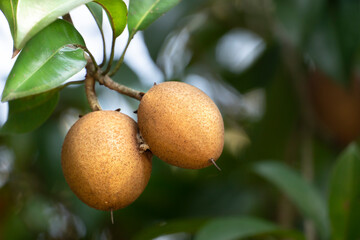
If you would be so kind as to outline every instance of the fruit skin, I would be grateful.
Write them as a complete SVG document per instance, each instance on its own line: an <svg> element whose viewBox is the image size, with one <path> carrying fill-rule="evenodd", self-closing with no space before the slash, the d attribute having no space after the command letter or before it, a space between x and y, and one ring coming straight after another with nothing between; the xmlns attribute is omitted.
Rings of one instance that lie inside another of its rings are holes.
<svg viewBox="0 0 360 240"><path fill-rule="evenodd" d="M61 161L64 176L71 189L78 197L78 198L91 207L101 210L116 210L127 206L138 198L145 188L149 180L151 173L151 159L152 155L148 152L140 153L138 147L137 136L138 130L136 122L125 114L113 111L96 111L88 114L79 119L71 128L67 134L62 148Z"/></svg>
<svg viewBox="0 0 360 240"><path fill-rule="evenodd" d="M167 163L180 167L190 169L198 169L206 167L212 164L209 159L217 160L222 152L224 144L224 126L222 117L215 103L203 92L197 88L188 84L180 82L165 82L153 86L141 99L138 111L138 123L140 132L154 154Z"/></svg>
<svg viewBox="0 0 360 240"><path fill-rule="evenodd" d="M319 127L327 136L336 141L338 144L343 146L357 139L360 135L360 84L359 77L355 75L351 80L351 85L347 88L338 84L332 79L324 73L318 70L310 73L309 78L309 87L311 99L315 112Z"/></svg>

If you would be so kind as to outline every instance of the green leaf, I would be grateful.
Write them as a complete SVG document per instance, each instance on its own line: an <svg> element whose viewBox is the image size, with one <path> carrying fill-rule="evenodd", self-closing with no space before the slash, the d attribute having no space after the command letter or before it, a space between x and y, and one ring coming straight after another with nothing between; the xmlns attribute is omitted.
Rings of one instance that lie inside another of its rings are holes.
<svg viewBox="0 0 360 240"><path fill-rule="evenodd" d="M322 16L321 14L324 10L325 4L326 6L326 1L322 0L315 0L317 1L309 0L274 0L275 9L275 15L282 30L286 34L288 39L294 44L300 48L304 42L307 38L310 33L314 30L314 25Z"/></svg>
<svg viewBox="0 0 360 240"><path fill-rule="evenodd" d="M18 2L18 0L1 0L0 3L0 9L4 14L7 20L8 21L12 36L14 37L16 26L16 13Z"/></svg>
<svg viewBox="0 0 360 240"><path fill-rule="evenodd" d="M329 202L329 209L332 231L332 239L337 240L345 240L360 239L360 230L358 225L358 221L360 218L360 163L360 155L359 150L355 144L352 144L343 152L337 161L331 178Z"/></svg>
<svg viewBox="0 0 360 240"><path fill-rule="evenodd" d="M317 66L334 80L341 84L348 85L349 79L346 75L344 60L342 57L342 51L335 24L333 23L331 14L324 14L323 21L315 25L316 27L310 37L307 45L305 51L309 53L311 57L314 61Z"/></svg>
<svg viewBox="0 0 360 240"><path fill-rule="evenodd" d="M55 108L57 104L59 96L58 91L49 92L33 96L12 101L9 102L9 109L8 118L6 122L0 130L0 134L17 133L23 133L31 131L42 125L49 117Z"/></svg>
<svg viewBox="0 0 360 240"><path fill-rule="evenodd" d="M89 2L91 3L86 4L86 8L87 7L94 18L97 25L100 30L102 28L103 16L102 7L98 4L93 2Z"/></svg>
<svg viewBox="0 0 360 240"><path fill-rule="evenodd" d="M259 85L260 88L265 88L265 111L264 115L259 122L255 122L251 128L248 128L248 133L251 140L251 146L245 153L245 159L256 161L265 158L279 159L284 156L284 152L288 149L289 143L289 139L291 139L292 133L297 126L300 112L297 100L293 91L289 91L291 88L291 82L287 80L291 77L285 72L286 70L282 67L280 65L273 76L270 75L267 83L261 86ZM258 67L256 71L267 71L262 67ZM268 64L271 66L270 62L264 62L264 64Z"/></svg>
<svg viewBox="0 0 360 240"><path fill-rule="evenodd" d="M0 0L0 8L4 13L9 23L14 41L15 48L22 49L27 41L31 39L34 35L61 16L67 13L74 8L81 5L93 1L91 0L48 0L44 1L34 0Z"/></svg>
<svg viewBox="0 0 360 240"><path fill-rule="evenodd" d="M297 232L283 229L279 227L272 223L263 220L250 217L228 217L224 218L220 218L210 221L202 228L198 232L195 237L195 240L228 240L241 239L263 235L270 236L280 236L287 239L294 239L305 240L304 236Z"/></svg>
<svg viewBox="0 0 360 240"><path fill-rule="evenodd" d="M127 20L127 7L125 3L121 0L97 0L96 2L100 4L105 10L107 13L113 32L113 34L115 38L119 36L122 33L126 26Z"/></svg>
<svg viewBox="0 0 360 240"><path fill-rule="evenodd" d="M6 101L42 93L56 88L69 78L81 70L85 66L86 62L83 49L74 47L74 44L85 46L85 44L81 36L71 24L59 19L44 29L27 43L23 50L20 53L16 62L8 77L2 96L2 101Z"/></svg>
<svg viewBox="0 0 360 240"><path fill-rule="evenodd" d="M132 36L139 30L143 30L147 27L153 22L180 2L180 0L145 0L147 1L139 0L130 1L128 21L128 25L130 36Z"/></svg>
<svg viewBox="0 0 360 240"><path fill-rule="evenodd" d="M328 222L326 205L324 201L316 190L308 183L296 172L285 165L279 162L267 161L255 165L255 172L265 178L276 186L289 197L302 214L313 221L322 237L326 239L328 234Z"/></svg>
<svg viewBox="0 0 360 240"><path fill-rule="evenodd" d="M178 220L167 222L164 224L157 224L143 230L136 235L134 239L135 240L151 239L164 235L183 232L190 233L195 233L198 229L204 225L204 223L209 219L189 219L185 220Z"/></svg>

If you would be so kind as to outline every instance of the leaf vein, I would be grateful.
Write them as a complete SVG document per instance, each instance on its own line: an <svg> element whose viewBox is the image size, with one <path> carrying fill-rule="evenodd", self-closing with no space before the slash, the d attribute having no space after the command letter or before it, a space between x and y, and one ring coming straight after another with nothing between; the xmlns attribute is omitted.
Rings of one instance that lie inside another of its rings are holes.
<svg viewBox="0 0 360 240"><path fill-rule="evenodd" d="M65 45L59 48L46 59L41 65L32 72L31 71L30 75L18 84L16 89L17 89L21 86L29 79L36 74L39 70L40 69L50 61L53 57L54 56L59 53L60 50L64 48L64 46L67 46Z"/></svg>

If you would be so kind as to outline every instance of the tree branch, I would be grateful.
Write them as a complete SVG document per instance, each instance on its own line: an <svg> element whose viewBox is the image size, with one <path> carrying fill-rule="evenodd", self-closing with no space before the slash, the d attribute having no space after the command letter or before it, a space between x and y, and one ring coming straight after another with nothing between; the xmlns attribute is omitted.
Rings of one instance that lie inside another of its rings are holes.
<svg viewBox="0 0 360 240"><path fill-rule="evenodd" d="M114 81L107 75L104 76L101 71L93 62L93 58L87 56L87 63L86 67L87 73L85 81L85 87L86 95L87 99L92 111L102 110L98 101L95 91L95 82L98 81L102 85L106 86L108 88L116 91L122 94L136 99L140 101L145 93L138 91L120 84Z"/></svg>

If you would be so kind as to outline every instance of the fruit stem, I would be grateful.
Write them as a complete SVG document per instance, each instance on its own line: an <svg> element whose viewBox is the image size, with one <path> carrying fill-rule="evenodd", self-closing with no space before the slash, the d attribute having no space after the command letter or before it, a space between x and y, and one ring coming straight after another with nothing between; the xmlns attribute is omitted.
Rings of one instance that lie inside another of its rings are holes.
<svg viewBox="0 0 360 240"><path fill-rule="evenodd" d="M143 153L149 150L151 151L150 147L149 146L145 141L142 136L140 132L138 132L136 138L137 136L137 140L139 147L140 154L141 153Z"/></svg>
<svg viewBox="0 0 360 240"><path fill-rule="evenodd" d="M120 93L121 94L126 95L130 97L134 98L140 101L142 98L144 94L144 93L133 89L120 84L114 81L107 75L104 76L100 75L98 79L99 83L104 85L110 89L114 90Z"/></svg>
<svg viewBox="0 0 360 240"><path fill-rule="evenodd" d="M210 162L220 171L222 171L220 167L216 164L214 159L212 158L208 160L210 161L208 162Z"/></svg>

